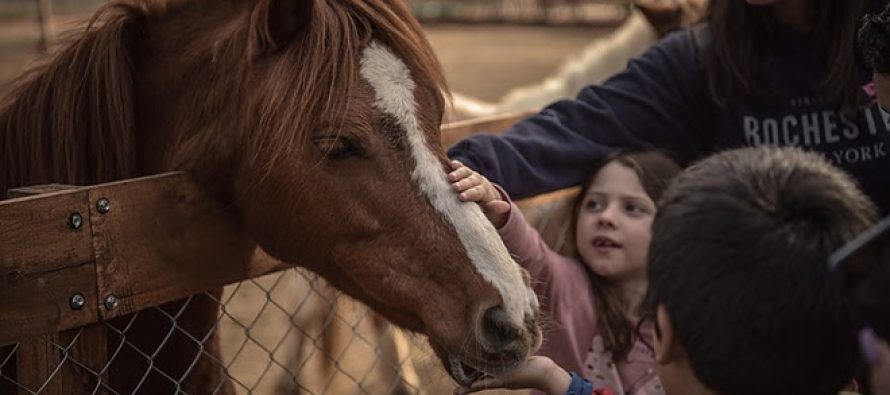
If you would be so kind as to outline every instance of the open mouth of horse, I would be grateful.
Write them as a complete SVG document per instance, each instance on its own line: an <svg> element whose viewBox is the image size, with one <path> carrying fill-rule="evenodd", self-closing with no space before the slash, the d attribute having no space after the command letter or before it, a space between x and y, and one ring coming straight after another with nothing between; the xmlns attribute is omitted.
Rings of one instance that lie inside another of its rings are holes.
<svg viewBox="0 0 890 395"><path fill-rule="evenodd" d="M537 315L526 318L525 322L526 328L531 337L528 341L528 348L522 347L504 349L498 352L486 352L481 344L473 346L464 345L463 351L469 351L475 350L479 353L453 352L447 347L431 338L429 343L433 351L443 364L448 373L457 384L466 387L486 376L498 376L509 372L515 369L532 353L540 346L541 333L537 323Z"/></svg>
<svg viewBox="0 0 890 395"><path fill-rule="evenodd" d="M447 355L447 369L454 380L461 386L468 386L475 381L481 378L484 374L484 373L463 362L459 358L452 354Z"/></svg>
<svg viewBox="0 0 890 395"><path fill-rule="evenodd" d="M441 358L450 376L461 386L467 386L485 376L502 374L516 368L521 361L517 360L512 360L508 363L505 361L476 363L460 357L455 354L443 351L438 347L433 344L433 349Z"/></svg>

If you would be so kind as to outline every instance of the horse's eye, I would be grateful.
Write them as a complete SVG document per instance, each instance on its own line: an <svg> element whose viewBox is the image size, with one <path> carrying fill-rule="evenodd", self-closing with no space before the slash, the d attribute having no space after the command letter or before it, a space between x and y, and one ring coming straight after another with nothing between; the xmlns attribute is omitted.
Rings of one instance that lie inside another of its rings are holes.
<svg viewBox="0 0 890 395"><path fill-rule="evenodd" d="M358 157L363 156L364 152L361 147L352 141L344 137L338 136L322 136L314 139L314 144L328 160L341 160L353 157Z"/></svg>

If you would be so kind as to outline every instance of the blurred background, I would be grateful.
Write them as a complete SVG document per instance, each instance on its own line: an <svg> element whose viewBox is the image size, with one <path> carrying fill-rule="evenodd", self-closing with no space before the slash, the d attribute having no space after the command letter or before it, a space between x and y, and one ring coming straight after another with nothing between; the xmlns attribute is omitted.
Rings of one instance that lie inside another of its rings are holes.
<svg viewBox="0 0 890 395"><path fill-rule="evenodd" d="M490 101L498 99L513 87L537 81L555 70L563 59L577 52L592 40L613 31L628 15L629 0L407 0L410 6L425 25L429 39L440 57L452 91ZM0 92L10 79L23 71L45 48L51 48L59 33L72 29L85 20L105 0L0 0Z"/></svg>

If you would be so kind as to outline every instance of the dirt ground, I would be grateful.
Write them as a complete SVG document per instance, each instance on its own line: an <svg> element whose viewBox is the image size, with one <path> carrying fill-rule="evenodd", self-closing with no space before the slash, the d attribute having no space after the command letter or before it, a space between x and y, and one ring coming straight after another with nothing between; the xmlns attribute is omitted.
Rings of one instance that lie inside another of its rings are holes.
<svg viewBox="0 0 890 395"><path fill-rule="evenodd" d="M296 271L287 271L229 287L223 300L227 302L221 315L219 328L223 342L223 362L235 378L239 393L268 394L297 391L292 375L298 376L302 393L324 394L381 393L418 393L435 394L450 393L453 387L421 337L401 334L392 337L393 329L379 321L362 306L346 301L337 302L337 296L317 281ZM429 39L441 61L451 90L487 100L496 100L513 87L537 81L554 70L564 59L598 36L608 33L609 29L466 25L438 25L427 29ZM0 88L37 58L35 25L29 21L0 22ZM333 344L321 334L322 328L340 333ZM335 313L328 308L334 303L339 307ZM322 355L325 347L333 355Z"/></svg>
<svg viewBox="0 0 890 395"><path fill-rule="evenodd" d="M427 28L427 36L443 67L451 90L489 101L497 100L512 88L537 81L553 72L566 57L571 55L596 38L608 33L612 29L572 27L565 28L498 25L437 25Z"/></svg>

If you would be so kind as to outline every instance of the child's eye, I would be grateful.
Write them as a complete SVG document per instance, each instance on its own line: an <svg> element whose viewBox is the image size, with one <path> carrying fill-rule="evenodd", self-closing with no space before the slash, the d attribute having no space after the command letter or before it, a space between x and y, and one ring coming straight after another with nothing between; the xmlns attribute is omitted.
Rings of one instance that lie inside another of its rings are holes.
<svg viewBox="0 0 890 395"><path fill-rule="evenodd" d="M591 211L595 211L600 209L601 205L598 201L595 201L591 200L586 203L585 206L586 209Z"/></svg>
<svg viewBox="0 0 890 395"><path fill-rule="evenodd" d="M634 215L643 214L647 212L645 208L639 205L635 204L629 204L625 206L625 211L630 214L636 214Z"/></svg>

